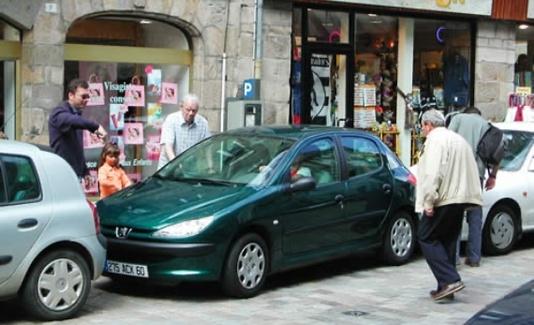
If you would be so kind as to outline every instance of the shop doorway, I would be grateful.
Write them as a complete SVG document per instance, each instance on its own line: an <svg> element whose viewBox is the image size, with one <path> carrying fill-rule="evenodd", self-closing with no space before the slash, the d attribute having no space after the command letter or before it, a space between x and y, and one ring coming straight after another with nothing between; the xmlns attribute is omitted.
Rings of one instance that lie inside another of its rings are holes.
<svg viewBox="0 0 534 325"><path fill-rule="evenodd" d="M334 50L327 50L323 49L313 49L309 51L304 51L303 56L303 69L302 88L303 92L302 101L302 123L329 126L343 126L352 127L353 123L353 118L352 101L353 93L349 86L354 84L354 79L353 74L349 71L353 71L352 62L350 59L350 51Z"/></svg>

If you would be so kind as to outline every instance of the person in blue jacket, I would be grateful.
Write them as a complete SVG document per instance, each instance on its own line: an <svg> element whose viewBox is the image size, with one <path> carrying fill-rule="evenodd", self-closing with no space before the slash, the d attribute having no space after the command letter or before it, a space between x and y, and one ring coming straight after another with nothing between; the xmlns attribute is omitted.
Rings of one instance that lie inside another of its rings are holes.
<svg viewBox="0 0 534 325"><path fill-rule="evenodd" d="M108 134L103 127L99 124L82 116L82 111L86 106L90 97L89 86L86 81L78 79L74 79L68 84L67 91L68 99L64 101L54 108L49 117L48 123L49 129L49 143L54 152L66 160L73 169L80 180L89 175L85 160L83 145L83 130L87 130L102 139Z"/></svg>

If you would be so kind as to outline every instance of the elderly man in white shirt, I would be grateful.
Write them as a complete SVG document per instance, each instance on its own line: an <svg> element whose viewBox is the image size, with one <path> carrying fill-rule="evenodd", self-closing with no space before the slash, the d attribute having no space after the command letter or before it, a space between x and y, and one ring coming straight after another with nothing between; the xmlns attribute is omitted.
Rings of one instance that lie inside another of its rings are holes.
<svg viewBox="0 0 534 325"><path fill-rule="evenodd" d="M445 119L442 113L433 109L424 113L422 117L422 131L426 138L422 154L418 165L417 174L416 199L416 211L423 213L418 230L419 241L422 252L429 266L437 281L437 290L432 290L430 294L435 301L453 298L454 293L463 289L464 285L459 274L456 269L455 260L457 239L461 229L464 210L469 207L482 205L482 199L478 169L472 149L465 139L456 133L445 128Z"/></svg>
<svg viewBox="0 0 534 325"><path fill-rule="evenodd" d="M208 125L208 121L202 116L198 114L199 106L199 100L197 96L192 94L188 94L184 98L180 105L180 111L168 115L163 124L160 143L161 147L161 151L158 166L158 170L162 167L177 155L204 139L211 136Z"/></svg>

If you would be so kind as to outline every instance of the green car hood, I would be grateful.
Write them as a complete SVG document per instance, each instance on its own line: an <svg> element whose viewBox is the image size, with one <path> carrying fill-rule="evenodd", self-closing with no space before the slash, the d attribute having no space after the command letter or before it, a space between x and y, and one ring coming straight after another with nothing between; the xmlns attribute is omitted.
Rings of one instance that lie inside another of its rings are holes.
<svg viewBox="0 0 534 325"><path fill-rule="evenodd" d="M256 191L252 188L241 185L234 186L197 184L191 183L150 178L127 189L98 202L97 206L102 226L126 226L138 229L155 230L185 220L208 216L224 209L228 209L235 204L248 197Z"/></svg>

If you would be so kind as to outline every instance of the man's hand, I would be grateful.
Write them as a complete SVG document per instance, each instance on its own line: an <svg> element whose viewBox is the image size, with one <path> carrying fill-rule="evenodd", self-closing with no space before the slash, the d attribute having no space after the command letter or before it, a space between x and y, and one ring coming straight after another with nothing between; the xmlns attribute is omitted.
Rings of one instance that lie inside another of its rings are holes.
<svg viewBox="0 0 534 325"><path fill-rule="evenodd" d="M496 183L496 178L493 176L489 176L491 177L488 177L485 183L485 190L488 191L494 188Z"/></svg>
<svg viewBox="0 0 534 325"><path fill-rule="evenodd" d="M106 130L101 126L103 125L99 125L99 128L94 132L100 139L104 139L107 135L107 134Z"/></svg>
<svg viewBox="0 0 534 325"><path fill-rule="evenodd" d="M434 209L432 208L425 208L424 210L424 214L428 217L432 217L434 214Z"/></svg>

